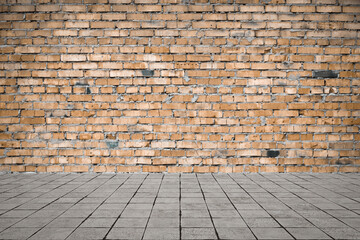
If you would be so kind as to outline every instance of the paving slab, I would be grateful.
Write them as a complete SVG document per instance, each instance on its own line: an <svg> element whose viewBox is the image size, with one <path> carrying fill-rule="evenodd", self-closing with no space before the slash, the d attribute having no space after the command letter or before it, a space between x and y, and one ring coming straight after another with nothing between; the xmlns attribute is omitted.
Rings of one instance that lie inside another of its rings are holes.
<svg viewBox="0 0 360 240"><path fill-rule="evenodd" d="M238 173L224 174L100 174L101 173L72 174L2 174L0 178L0 239L136 239L295 239L360 239L360 174L328 174L298 173L280 174L276 173L260 174L242 174Z"/></svg>

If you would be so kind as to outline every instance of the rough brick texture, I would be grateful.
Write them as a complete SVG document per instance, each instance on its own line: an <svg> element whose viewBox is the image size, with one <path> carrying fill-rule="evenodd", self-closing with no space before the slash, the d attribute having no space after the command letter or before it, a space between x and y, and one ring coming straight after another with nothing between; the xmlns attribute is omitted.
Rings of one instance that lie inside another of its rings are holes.
<svg viewBox="0 0 360 240"><path fill-rule="evenodd" d="M2 0L0 8L0 94L0 171L74 172L360 172L360 136L359 132L360 114L360 47L360 2L355 0L90 0Z"/></svg>

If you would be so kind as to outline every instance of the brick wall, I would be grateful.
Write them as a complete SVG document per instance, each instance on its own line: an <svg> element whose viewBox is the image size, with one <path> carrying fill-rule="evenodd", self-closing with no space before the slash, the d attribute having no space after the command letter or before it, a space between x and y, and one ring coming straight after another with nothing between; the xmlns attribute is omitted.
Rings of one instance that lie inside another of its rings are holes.
<svg viewBox="0 0 360 240"><path fill-rule="evenodd" d="M124 0L2 0L0 17L0 171L74 172L360 172L360 136L359 132L360 114L360 47L360 0Z"/></svg>

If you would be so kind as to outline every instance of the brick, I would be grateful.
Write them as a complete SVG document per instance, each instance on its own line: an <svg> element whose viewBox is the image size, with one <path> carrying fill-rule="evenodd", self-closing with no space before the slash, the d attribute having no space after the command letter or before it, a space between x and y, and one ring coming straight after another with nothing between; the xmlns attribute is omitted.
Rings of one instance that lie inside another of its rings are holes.
<svg viewBox="0 0 360 240"><path fill-rule="evenodd" d="M0 170L7 171L67 172L79 171L102 172L317 172L359 171L355 164L358 160L358 97L360 52L357 47L359 10L354 0L272 0L267 4L259 5L259 0L237 0L232 4L224 0L201 1L195 4L184 4L168 0L109 0L110 5L103 0L94 4L95 0L75 1L63 1L59 6L44 0L36 5L13 3L1 7L0 32L3 37L0 49L0 122L1 156L6 156L0 162ZM275 157L268 153L278 151L282 154Z"/></svg>

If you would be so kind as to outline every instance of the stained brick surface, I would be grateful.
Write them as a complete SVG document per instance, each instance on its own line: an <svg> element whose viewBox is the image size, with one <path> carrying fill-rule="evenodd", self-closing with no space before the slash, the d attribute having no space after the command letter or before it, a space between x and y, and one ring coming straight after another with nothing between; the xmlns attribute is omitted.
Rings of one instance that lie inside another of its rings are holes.
<svg viewBox="0 0 360 240"><path fill-rule="evenodd" d="M19 1L3 0L0 9L0 171L77 172L360 172L359 102L360 68L359 32L360 4L357 0L197 0L182 1L162 0L107 0L101 1L79 0L25 0Z"/></svg>

